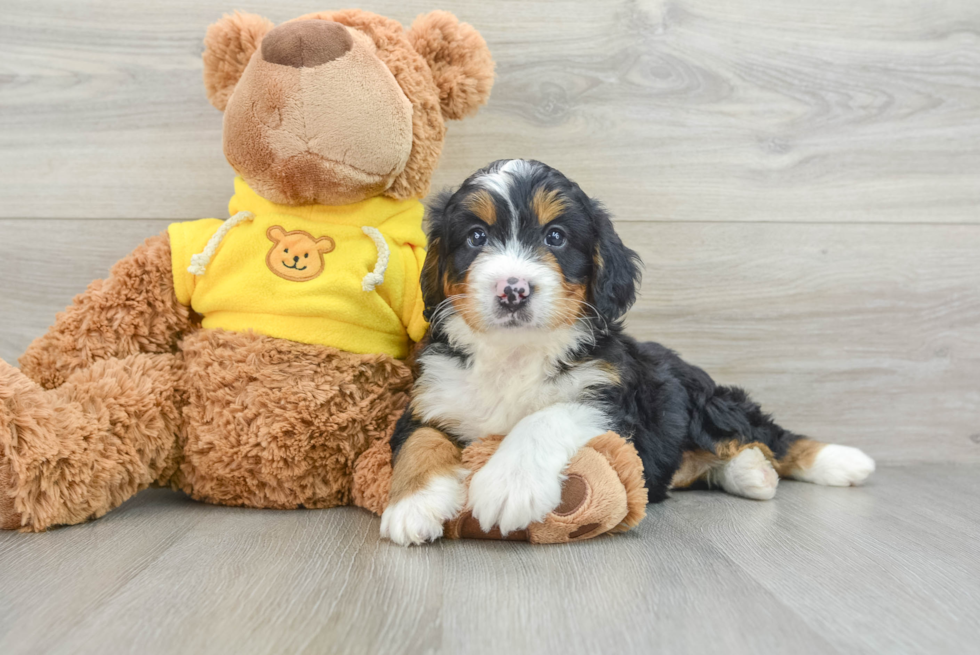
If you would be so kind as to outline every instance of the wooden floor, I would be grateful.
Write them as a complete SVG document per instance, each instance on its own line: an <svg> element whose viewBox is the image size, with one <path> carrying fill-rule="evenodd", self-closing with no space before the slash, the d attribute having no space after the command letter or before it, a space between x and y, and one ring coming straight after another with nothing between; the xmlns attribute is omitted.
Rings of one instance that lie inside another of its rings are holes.
<svg viewBox="0 0 980 655"><path fill-rule="evenodd" d="M746 501L717 492L682 492L650 511L636 532L563 547L457 541L406 549L378 539L378 520L363 510L271 511L224 508L198 504L170 491L149 490L99 521L40 534L0 533L0 651L6 655L31 652L154 653L624 653L967 653L980 644L980 466L921 465L882 468L865 488L837 489L783 481L773 502Z"/></svg>

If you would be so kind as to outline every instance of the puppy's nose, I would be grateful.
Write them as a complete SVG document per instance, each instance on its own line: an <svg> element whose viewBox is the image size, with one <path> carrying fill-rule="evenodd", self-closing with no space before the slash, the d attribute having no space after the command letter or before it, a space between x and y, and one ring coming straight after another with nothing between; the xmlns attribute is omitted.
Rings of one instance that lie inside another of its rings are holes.
<svg viewBox="0 0 980 655"><path fill-rule="evenodd" d="M353 40L346 28L336 22L316 19L309 19L290 22L279 26L268 32L262 40L261 49L262 57L266 62L300 68L317 66L338 59L353 48Z"/></svg>
<svg viewBox="0 0 980 655"><path fill-rule="evenodd" d="M500 305L509 310L515 310L523 305L530 296L532 291L531 286L525 278L510 277L508 278L499 280L496 284L496 294Z"/></svg>

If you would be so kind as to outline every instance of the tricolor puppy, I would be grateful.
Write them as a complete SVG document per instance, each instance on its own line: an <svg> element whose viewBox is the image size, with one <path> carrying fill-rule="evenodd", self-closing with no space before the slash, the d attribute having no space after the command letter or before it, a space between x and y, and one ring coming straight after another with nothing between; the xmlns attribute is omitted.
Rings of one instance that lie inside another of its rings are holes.
<svg viewBox="0 0 980 655"><path fill-rule="evenodd" d="M818 443L777 426L740 388L719 386L704 372L657 343L639 343L622 332L621 319L634 302L640 271L638 255L624 246L604 208L558 171L534 160L497 161L468 178L457 191L442 194L430 206L426 224L430 244L422 275L422 289L431 325L429 339L417 358L420 372L411 403L393 435L394 467L390 503L382 518L382 535L402 545L440 538L444 522L458 514L466 502L485 531L497 525L504 534L541 520L560 503L564 469L573 455L591 439L611 429L633 442L642 459L650 502L663 501L669 489L705 482L743 498L772 499L780 476L827 485L858 485L874 471L874 461L856 448ZM467 473L460 465L460 447L493 433L506 435L497 452L473 477L467 497L462 481Z"/></svg>

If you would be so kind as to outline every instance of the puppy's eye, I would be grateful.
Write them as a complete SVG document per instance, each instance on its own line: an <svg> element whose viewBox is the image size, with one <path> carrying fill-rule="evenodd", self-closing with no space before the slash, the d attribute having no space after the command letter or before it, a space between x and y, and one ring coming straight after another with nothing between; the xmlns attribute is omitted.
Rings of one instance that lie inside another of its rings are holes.
<svg viewBox="0 0 980 655"><path fill-rule="evenodd" d="M566 240L565 234L560 230L556 228L550 228L546 234L545 238L545 242L549 247L556 248L563 246L565 244Z"/></svg>
<svg viewBox="0 0 980 655"><path fill-rule="evenodd" d="M482 247L487 242L487 233L481 228L474 228L467 237L467 242L470 247L475 248Z"/></svg>

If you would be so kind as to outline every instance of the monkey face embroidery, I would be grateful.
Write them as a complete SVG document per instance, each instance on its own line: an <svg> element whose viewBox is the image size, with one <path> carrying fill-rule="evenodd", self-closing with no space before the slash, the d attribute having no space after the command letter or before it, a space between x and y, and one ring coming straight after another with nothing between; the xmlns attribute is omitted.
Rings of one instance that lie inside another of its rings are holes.
<svg viewBox="0 0 980 655"><path fill-rule="evenodd" d="M287 232L279 225L268 228L267 237L274 243L266 256L266 265L276 275L287 280L300 282L314 279L322 273L324 268L323 255L334 250L335 246L334 240L327 236L316 238L302 230Z"/></svg>

